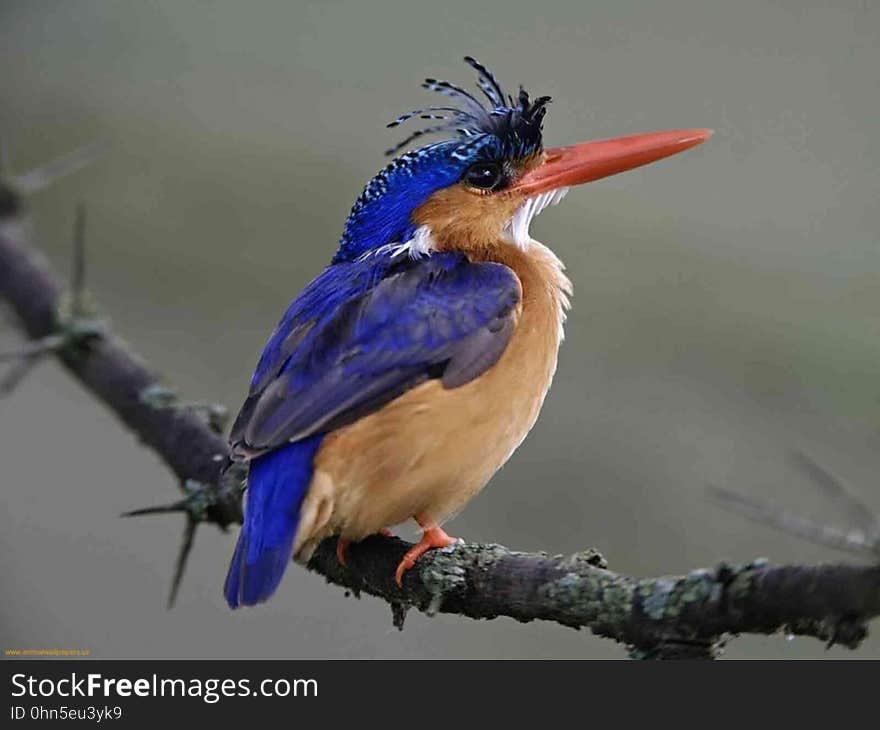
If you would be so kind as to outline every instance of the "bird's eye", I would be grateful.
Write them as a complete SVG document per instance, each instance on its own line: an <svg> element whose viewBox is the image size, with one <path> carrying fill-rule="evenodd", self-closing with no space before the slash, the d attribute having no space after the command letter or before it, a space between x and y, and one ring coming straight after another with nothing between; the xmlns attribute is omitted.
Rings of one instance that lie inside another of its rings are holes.
<svg viewBox="0 0 880 730"><path fill-rule="evenodd" d="M503 180L503 170L501 165L496 162L479 162L472 165L465 174L464 178L467 184L475 188L490 191L499 188Z"/></svg>

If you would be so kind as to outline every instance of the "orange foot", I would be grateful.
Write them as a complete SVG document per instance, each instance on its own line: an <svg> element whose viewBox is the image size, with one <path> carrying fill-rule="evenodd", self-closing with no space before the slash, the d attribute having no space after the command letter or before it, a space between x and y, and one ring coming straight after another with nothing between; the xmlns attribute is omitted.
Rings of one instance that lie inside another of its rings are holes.
<svg viewBox="0 0 880 730"><path fill-rule="evenodd" d="M401 586L404 573L411 568L424 553L431 549L448 547L459 541L451 537L430 519L421 517L417 515L415 519L423 529L423 535L420 541L407 552L396 569L395 578L396 583Z"/></svg>
<svg viewBox="0 0 880 730"><path fill-rule="evenodd" d="M336 556L340 564L347 567L347 555L351 540L340 537L337 539L336 552ZM392 536L392 532L388 529L381 529L378 534L388 537Z"/></svg>

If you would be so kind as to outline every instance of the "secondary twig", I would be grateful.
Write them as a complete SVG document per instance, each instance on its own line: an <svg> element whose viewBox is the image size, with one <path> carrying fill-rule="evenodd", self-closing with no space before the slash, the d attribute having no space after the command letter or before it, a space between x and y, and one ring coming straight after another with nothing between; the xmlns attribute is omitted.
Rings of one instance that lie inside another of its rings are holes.
<svg viewBox="0 0 880 730"><path fill-rule="evenodd" d="M880 538L880 519L846 482L829 471L804 452L799 450L792 453L792 459L832 501L842 507L851 521L858 526L868 535L875 539Z"/></svg>
<svg viewBox="0 0 880 730"><path fill-rule="evenodd" d="M823 546L839 551L871 558L880 558L880 547L875 540L871 540L863 531L856 529L846 530L829 525L820 524L792 512L786 508L721 488L711 488L711 493L719 504L727 509L753 521L770 526L781 531Z"/></svg>
<svg viewBox="0 0 880 730"><path fill-rule="evenodd" d="M842 507L855 527L843 528L817 522L797 514L788 508L721 488L711 488L710 493L721 506L746 518L820 545L876 561L880 560L880 520L865 503L848 485L802 451L795 451L792 455L793 463L808 475L835 506Z"/></svg>

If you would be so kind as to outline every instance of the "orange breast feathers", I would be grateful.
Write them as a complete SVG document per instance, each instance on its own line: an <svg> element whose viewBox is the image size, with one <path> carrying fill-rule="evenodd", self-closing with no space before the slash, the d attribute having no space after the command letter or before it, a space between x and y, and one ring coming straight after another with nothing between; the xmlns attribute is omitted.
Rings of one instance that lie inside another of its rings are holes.
<svg viewBox="0 0 880 730"><path fill-rule="evenodd" d="M506 242L481 249L482 257L511 267L521 283L521 297L514 334L500 359L481 376L458 388L445 389L439 380L431 380L412 389L375 412L326 436L316 457L314 476L304 503L294 551L298 560L306 560L321 538L336 534L354 541L420 515L440 524L458 512L489 480L508 459L534 425L554 374L571 285L558 258L547 248L536 242L523 249Z"/></svg>

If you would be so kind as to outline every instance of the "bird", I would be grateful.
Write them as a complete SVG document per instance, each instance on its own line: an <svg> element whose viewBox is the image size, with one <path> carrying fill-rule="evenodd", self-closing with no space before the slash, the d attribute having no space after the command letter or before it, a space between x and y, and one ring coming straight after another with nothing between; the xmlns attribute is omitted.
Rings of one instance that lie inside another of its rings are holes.
<svg viewBox="0 0 880 730"><path fill-rule="evenodd" d="M440 102L400 115L387 125L395 128L413 120L423 124L386 153L394 159L368 182L350 210L333 260L289 305L265 345L229 437L230 461L249 462L243 522L224 585L225 599L231 608L259 604L274 595L291 560L305 564L322 539L337 536L337 557L344 565L350 544L415 519L423 536L404 556L393 576L399 585L424 552L457 543L442 527L476 495L511 456L535 424L554 375L572 286L557 255L530 235L530 222L544 209L559 202L571 187L643 165L696 146L710 137L711 129L677 129L545 149L542 127L551 97L506 93L492 72L471 56L464 57L477 78L475 91L445 80L427 78L422 87L443 97ZM427 134L440 140L400 152Z"/></svg>

